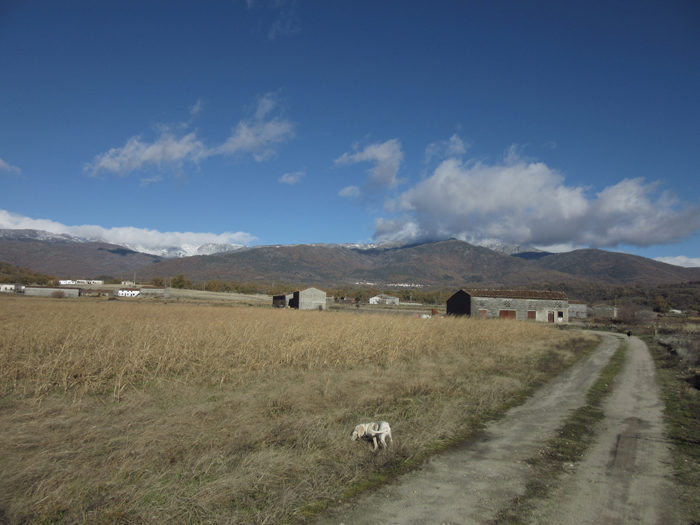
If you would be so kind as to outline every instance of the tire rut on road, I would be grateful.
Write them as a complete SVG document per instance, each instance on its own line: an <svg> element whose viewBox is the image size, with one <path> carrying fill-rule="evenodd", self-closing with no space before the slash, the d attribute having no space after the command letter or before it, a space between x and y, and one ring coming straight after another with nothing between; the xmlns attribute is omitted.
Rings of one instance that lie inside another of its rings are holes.
<svg viewBox="0 0 700 525"><path fill-rule="evenodd" d="M314 522L318 525L395 524L484 524L494 519L498 511L524 492L530 469L526 460L535 456L539 448L552 438L569 413L584 404L586 393L619 345L621 340L612 334L600 334L602 338L600 345L593 353L548 383L520 406L510 409L502 419L488 424L478 438L468 440L460 447L430 459L420 469L403 476L393 483L329 511Z"/></svg>
<svg viewBox="0 0 700 525"><path fill-rule="evenodd" d="M664 525L681 523L674 484L670 447L664 437L663 408L656 380L655 366L647 346L639 339L631 338L625 365L617 380L615 389L603 405L605 418L595 443L573 472L561 480L560 488L541 504L541 515L532 523L569 525L580 524L655 524Z"/></svg>

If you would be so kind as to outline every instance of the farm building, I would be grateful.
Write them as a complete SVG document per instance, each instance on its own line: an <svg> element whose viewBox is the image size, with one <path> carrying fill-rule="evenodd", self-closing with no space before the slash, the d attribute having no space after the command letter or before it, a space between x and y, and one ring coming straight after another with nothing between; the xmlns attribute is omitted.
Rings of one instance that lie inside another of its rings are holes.
<svg viewBox="0 0 700 525"><path fill-rule="evenodd" d="M287 306L287 298L286 294L279 294L273 296L273 307L279 308L283 308Z"/></svg>
<svg viewBox="0 0 700 525"><path fill-rule="evenodd" d="M399 305L399 298L391 296L384 294L380 294L380 295L369 298L369 304L389 304L394 305L392 304Z"/></svg>
<svg viewBox="0 0 700 525"><path fill-rule="evenodd" d="M141 287L140 292L141 292L141 296L153 298L169 298L170 293L169 292L169 288L157 287Z"/></svg>
<svg viewBox="0 0 700 525"><path fill-rule="evenodd" d="M137 288L122 288L117 291L117 296L120 297L138 297L140 294L141 290Z"/></svg>
<svg viewBox="0 0 700 525"><path fill-rule="evenodd" d="M541 322L552 322L567 323L569 319L569 312L568 299L565 293L561 292L522 290L483 290L472 289L468 290L459 290L447 300L447 315L472 315L484 318L500 317L525 320L531 319Z"/></svg>
<svg viewBox="0 0 700 525"><path fill-rule="evenodd" d="M610 305L601 303L593 306L593 315L595 318L608 319L616 318L618 313L617 307Z"/></svg>
<svg viewBox="0 0 700 525"><path fill-rule="evenodd" d="M1 283L0 286L0 292L13 293L17 291L16 289L16 285L15 284Z"/></svg>
<svg viewBox="0 0 700 525"><path fill-rule="evenodd" d="M579 301L569 301L569 319L585 319L592 316L592 309L587 306L585 302Z"/></svg>
<svg viewBox="0 0 700 525"><path fill-rule="evenodd" d="M25 295L31 296L52 297L80 297L82 289L78 288L63 288L53 287L31 286L26 286L24 291Z"/></svg>
<svg viewBox="0 0 700 525"><path fill-rule="evenodd" d="M104 297L102 296L110 297L114 295L114 291L110 289L102 289L92 288L90 289L83 289L81 296L86 297L84 296L95 297Z"/></svg>
<svg viewBox="0 0 700 525"><path fill-rule="evenodd" d="M303 310L326 309L326 293L323 291L313 287L303 290L294 292L287 303L289 307Z"/></svg>

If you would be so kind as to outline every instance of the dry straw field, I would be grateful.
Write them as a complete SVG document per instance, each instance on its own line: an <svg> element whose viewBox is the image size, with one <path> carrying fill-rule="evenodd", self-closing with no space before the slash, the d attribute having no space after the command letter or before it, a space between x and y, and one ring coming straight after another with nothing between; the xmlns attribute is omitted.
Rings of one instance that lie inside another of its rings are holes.
<svg viewBox="0 0 700 525"><path fill-rule="evenodd" d="M308 312L248 307L203 306L158 302L45 299L10 296L0 300L0 523L299 523L329 504L416 463L424 456L467 436L478 424L581 356L596 341L593 335L561 331L539 324L504 320L428 319L371 314ZM394 446L375 454L369 444L350 441L349 434L357 423L384 419L392 423Z"/></svg>

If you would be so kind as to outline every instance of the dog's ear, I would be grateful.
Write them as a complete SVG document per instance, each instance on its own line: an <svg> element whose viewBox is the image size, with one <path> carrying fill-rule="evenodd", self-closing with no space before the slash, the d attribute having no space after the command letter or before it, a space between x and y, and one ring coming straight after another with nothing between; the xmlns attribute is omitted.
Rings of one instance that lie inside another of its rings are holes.
<svg viewBox="0 0 700 525"><path fill-rule="evenodd" d="M365 427L362 425L358 425L357 429L358 433L358 436L361 437L365 435Z"/></svg>

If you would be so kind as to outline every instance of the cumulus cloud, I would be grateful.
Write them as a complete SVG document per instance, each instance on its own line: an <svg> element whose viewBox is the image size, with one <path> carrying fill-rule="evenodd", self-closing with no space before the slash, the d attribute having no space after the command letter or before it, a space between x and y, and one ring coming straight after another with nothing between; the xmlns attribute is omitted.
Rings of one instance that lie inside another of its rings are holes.
<svg viewBox="0 0 700 525"><path fill-rule="evenodd" d="M685 256L677 256L673 257L656 257L655 260L661 262L678 266L685 267L700 267L700 258L692 258Z"/></svg>
<svg viewBox="0 0 700 525"><path fill-rule="evenodd" d="M290 185L294 185L298 183L303 179L305 175L305 171L298 171L291 173L287 173L278 179L280 183L288 184Z"/></svg>
<svg viewBox="0 0 700 525"><path fill-rule="evenodd" d="M567 245L602 247L612 247L622 244L647 246L678 241L700 229L700 204L686 204L679 202L669 191L659 192L658 183L647 183L641 178L625 179L592 195L589 188L567 185L562 174L542 163L523 159L514 148L510 148L502 161L491 164L473 160L467 161L452 157L442 161L430 176L385 205L385 210L399 214L399 218L376 220L374 238L380 241L421 241L453 237L476 243L489 239L497 239L505 243L548 246Z"/></svg>
<svg viewBox="0 0 700 525"><path fill-rule="evenodd" d="M360 188L356 186L349 186L344 188L339 191L339 196L352 198L359 197L361 193Z"/></svg>
<svg viewBox="0 0 700 525"><path fill-rule="evenodd" d="M259 99L254 118L239 122L237 126L232 130L232 135L220 146L212 150L213 154L234 155L241 153L251 153L257 161L262 161L273 157L276 152L273 146L278 143L291 139L294 135L294 126L289 120L277 118L268 118L270 112L276 108L278 104L276 95L271 93Z"/></svg>
<svg viewBox="0 0 700 525"><path fill-rule="evenodd" d="M460 157L465 154L467 150L471 145L465 142L455 133L449 140L432 143L426 148L425 157L426 165L434 158L444 159L446 158L455 156Z"/></svg>
<svg viewBox="0 0 700 525"><path fill-rule="evenodd" d="M120 227L106 228L95 225L68 226L54 221L43 219L34 219L9 212L5 210L0 210L0 229L27 229L42 230L58 234L66 234L74 236L101 240L108 243L119 244L139 245L148 248L163 248L186 245L196 245L209 243L224 244L238 244L247 245L256 240L256 236L243 232L226 232L219 234L199 232L161 232L154 230L130 227Z"/></svg>
<svg viewBox="0 0 700 525"><path fill-rule="evenodd" d="M352 153L347 152L335 160L335 165L349 165L361 162L370 162L374 166L367 171L368 175L364 187L353 193L359 194L363 193L368 195L383 189L390 189L395 187L400 181L396 178L404 156L399 140L393 139L383 142L366 146L363 150ZM345 196L351 196L347 191ZM341 190L342 195L345 190Z"/></svg>
<svg viewBox="0 0 700 525"><path fill-rule="evenodd" d="M196 131L182 135L167 126L161 126L160 136L153 142L145 141L139 136L130 137L123 147L113 148L107 152L96 156L93 162L84 165L84 171L94 176L107 172L120 176L125 176L137 170L153 167L180 172L186 163L197 166L204 160L212 156L221 155L230 156L240 154L250 154L258 161L263 161L275 155L274 145L292 138L294 134L294 126L290 121L269 115L277 106L277 95L270 93L258 99L257 107L254 117L240 121L232 130L231 136L221 145L209 147L198 138ZM202 103L199 99L196 104L190 108L190 113L193 118L201 111ZM156 178L146 179L153 182ZM189 126L184 124L177 128Z"/></svg>
<svg viewBox="0 0 700 525"><path fill-rule="evenodd" d="M21 176L21 172L20 168L15 166L11 165L2 159L0 159L0 172L7 172L12 174L13 173Z"/></svg>

